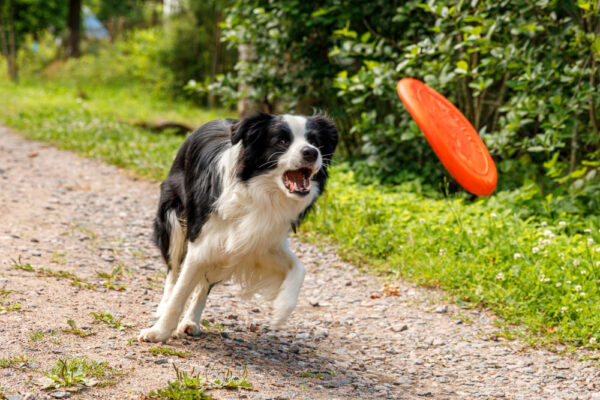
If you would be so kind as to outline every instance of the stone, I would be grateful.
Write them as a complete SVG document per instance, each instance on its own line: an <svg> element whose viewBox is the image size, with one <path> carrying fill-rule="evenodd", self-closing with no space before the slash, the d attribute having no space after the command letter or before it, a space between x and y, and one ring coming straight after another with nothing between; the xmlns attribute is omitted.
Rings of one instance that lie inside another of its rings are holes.
<svg viewBox="0 0 600 400"><path fill-rule="evenodd" d="M408 330L408 326L405 324L398 324L400 325L395 325L391 327L391 330L394 332L402 332Z"/></svg>
<svg viewBox="0 0 600 400"><path fill-rule="evenodd" d="M447 305L443 305L436 308L435 308L434 312L436 313L443 314L447 313L448 309Z"/></svg>
<svg viewBox="0 0 600 400"><path fill-rule="evenodd" d="M70 398L71 396L71 394L67 392L58 391L56 392L51 393L51 396L55 398L60 399Z"/></svg>

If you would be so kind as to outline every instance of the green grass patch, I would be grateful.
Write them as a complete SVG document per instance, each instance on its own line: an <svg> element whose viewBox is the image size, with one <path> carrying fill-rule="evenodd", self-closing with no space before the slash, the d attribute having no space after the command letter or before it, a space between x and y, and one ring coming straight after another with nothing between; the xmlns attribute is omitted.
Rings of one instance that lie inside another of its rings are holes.
<svg viewBox="0 0 600 400"><path fill-rule="evenodd" d="M69 328L65 328L61 330L66 333L70 333L81 337L85 337L89 336L94 335L98 332L97 331L92 329L87 329L79 328L74 320L70 319L66 321L69 326Z"/></svg>
<svg viewBox="0 0 600 400"><path fill-rule="evenodd" d="M25 365L25 367L28 363L34 361L26 354L24 355L18 355L10 357L4 358L0 358L0 368L12 368L16 367L20 365Z"/></svg>
<svg viewBox="0 0 600 400"><path fill-rule="evenodd" d="M131 324L126 324L122 322L122 318L117 318L107 311L102 311L98 313L92 312L89 314L92 315L96 322L104 324L116 329L120 330L124 330L132 326Z"/></svg>
<svg viewBox="0 0 600 400"><path fill-rule="evenodd" d="M151 348L150 351L154 356L161 355L165 355L176 356L182 358L186 358L189 354L189 352L183 351L178 351L165 346L160 346L162 347Z"/></svg>
<svg viewBox="0 0 600 400"><path fill-rule="evenodd" d="M208 392L210 390L219 389L238 390L236 389L252 390L253 386L247 379L247 371L245 368L240 378L233 376L232 372L228 369L224 379L215 379L211 381L201 377L193 369L190 373L179 370L175 364L173 364L176 375L176 380L168 382L167 386L151 392L146 396L151 399L172 400L195 400L199 399L203 400L214 399Z"/></svg>
<svg viewBox="0 0 600 400"><path fill-rule="evenodd" d="M78 391L88 387L97 386L102 387L116 384L117 379L127 374L127 372L113 368L105 362L99 362L82 357L77 357L70 359L61 359L57 360L55 366L49 370L44 372L45 377L40 380L39 382L45 390L59 389L64 388L70 391Z"/></svg>

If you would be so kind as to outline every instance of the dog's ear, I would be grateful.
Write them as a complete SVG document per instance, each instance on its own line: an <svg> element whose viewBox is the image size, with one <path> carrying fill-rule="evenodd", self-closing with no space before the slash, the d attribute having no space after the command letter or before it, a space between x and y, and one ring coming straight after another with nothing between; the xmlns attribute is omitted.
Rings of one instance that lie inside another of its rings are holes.
<svg viewBox="0 0 600 400"><path fill-rule="evenodd" d="M246 146L257 140L261 133L266 131L270 122L272 121L273 115L262 113L258 113L245 118L231 126L231 141L234 145L241 141Z"/></svg>
<svg viewBox="0 0 600 400"><path fill-rule="evenodd" d="M317 132L324 161L328 164L328 163L332 156L338 143L339 135L334 123L334 122L322 113L318 113L311 117L314 123L317 127Z"/></svg>

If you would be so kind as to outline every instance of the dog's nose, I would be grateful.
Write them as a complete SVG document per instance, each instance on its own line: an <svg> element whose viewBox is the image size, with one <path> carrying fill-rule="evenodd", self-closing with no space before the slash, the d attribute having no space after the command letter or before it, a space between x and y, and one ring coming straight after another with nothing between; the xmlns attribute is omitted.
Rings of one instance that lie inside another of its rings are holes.
<svg viewBox="0 0 600 400"><path fill-rule="evenodd" d="M307 146L305 146L302 150L301 152L304 160L311 163L316 161L318 157L319 154L317 149L313 147Z"/></svg>

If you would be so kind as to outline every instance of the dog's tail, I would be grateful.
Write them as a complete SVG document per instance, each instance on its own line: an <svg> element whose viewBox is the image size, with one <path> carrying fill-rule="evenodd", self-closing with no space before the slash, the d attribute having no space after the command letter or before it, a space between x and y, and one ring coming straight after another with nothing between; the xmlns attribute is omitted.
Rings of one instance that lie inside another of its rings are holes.
<svg viewBox="0 0 600 400"><path fill-rule="evenodd" d="M186 226L185 219L183 216L183 207L167 207L161 202L158 212L154 221L154 229L153 238L155 243L159 248L170 272L172 268L178 271L187 251Z"/></svg>

